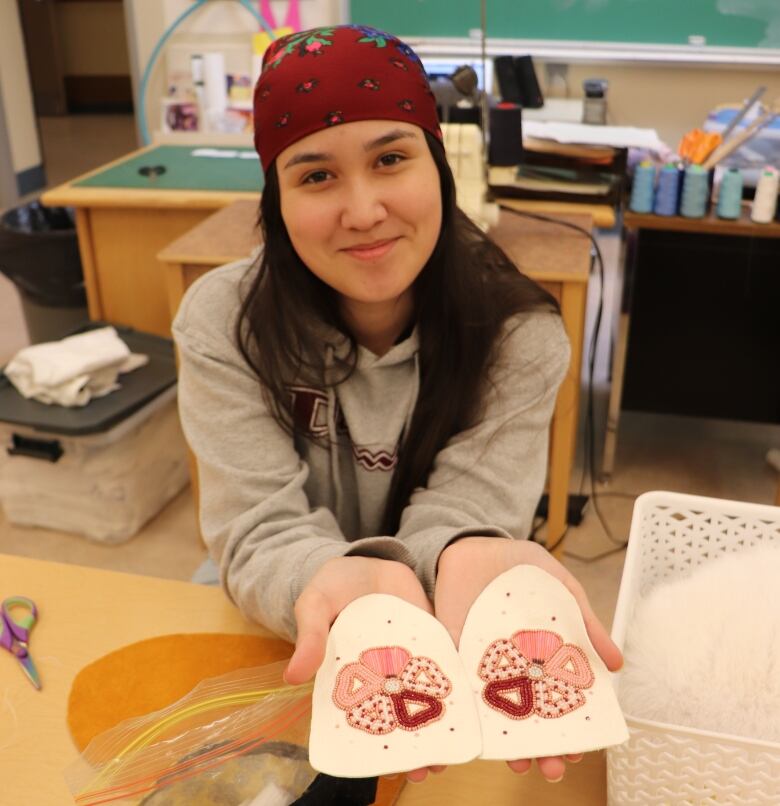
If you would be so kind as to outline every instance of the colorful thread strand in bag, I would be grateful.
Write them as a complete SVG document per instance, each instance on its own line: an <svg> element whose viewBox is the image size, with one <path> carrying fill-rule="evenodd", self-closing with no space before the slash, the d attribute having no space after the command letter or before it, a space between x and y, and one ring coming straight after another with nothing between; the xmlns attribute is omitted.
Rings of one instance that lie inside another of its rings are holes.
<svg viewBox="0 0 780 806"><path fill-rule="evenodd" d="M146 799L155 793L208 772L209 776L235 759L262 752L284 761L263 765L267 771L263 785L275 787L294 799L306 789L317 773L308 765L307 741L311 703L311 685L291 687L282 680L283 662L256 669L244 669L202 682L185 697L168 707L143 717L128 720L95 738L84 751L80 760L65 772L76 803L82 806L153 803ZM259 793L255 791L246 793L248 798Z"/></svg>

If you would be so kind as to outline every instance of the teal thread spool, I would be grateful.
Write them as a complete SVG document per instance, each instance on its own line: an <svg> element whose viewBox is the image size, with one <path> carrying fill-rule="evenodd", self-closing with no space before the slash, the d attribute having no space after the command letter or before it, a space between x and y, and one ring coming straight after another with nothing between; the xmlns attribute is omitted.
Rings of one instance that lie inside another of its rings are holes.
<svg viewBox="0 0 780 806"><path fill-rule="evenodd" d="M709 181L709 172L700 165L689 165L685 172L680 208L680 213L683 217L694 218L702 218L706 213L710 190Z"/></svg>
<svg viewBox="0 0 780 806"><path fill-rule="evenodd" d="M631 211L639 213L649 213L653 211L655 176L655 165L650 161L643 161L637 165L634 173L632 189L629 205Z"/></svg>
<svg viewBox="0 0 780 806"><path fill-rule="evenodd" d="M663 216L676 216L678 209L680 190L680 171L677 165L673 163L667 163L661 170L659 176L658 186L655 198L654 210L655 214Z"/></svg>
<svg viewBox="0 0 780 806"><path fill-rule="evenodd" d="M721 181L718 201L717 206L717 214L719 218L734 220L740 218L741 212L741 207L743 183L742 173L739 169L733 168L724 173Z"/></svg>

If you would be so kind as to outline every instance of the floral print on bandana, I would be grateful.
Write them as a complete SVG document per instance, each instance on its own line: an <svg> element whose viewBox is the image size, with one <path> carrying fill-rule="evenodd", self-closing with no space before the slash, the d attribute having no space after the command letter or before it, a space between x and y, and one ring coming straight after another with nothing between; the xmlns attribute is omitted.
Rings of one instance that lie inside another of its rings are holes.
<svg viewBox="0 0 780 806"><path fill-rule="evenodd" d="M395 44L396 49L409 59L418 65L423 72L424 72L421 61L412 48L403 42L397 40Z"/></svg>
<svg viewBox="0 0 780 806"><path fill-rule="evenodd" d="M333 692L333 700L336 706L346 712L346 721L352 727L376 735L388 734L397 728L413 732L443 717L445 709L443 701L452 691L451 682L432 659L413 655L401 646L369 648L361 653L358 662L345 665L338 673Z"/></svg>
<svg viewBox="0 0 780 806"><path fill-rule="evenodd" d="M324 120L327 126L333 126L344 122L343 113L340 111L333 111L326 114Z"/></svg>
<svg viewBox="0 0 780 806"><path fill-rule="evenodd" d="M275 69L280 65L284 58L297 50L300 57L311 56L322 56L325 52L325 48L332 45L333 28L318 28L291 35L284 40L285 44L273 56L269 64L270 68Z"/></svg>
<svg viewBox="0 0 780 806"><path fill-rule="evenodd" d="M524 719L534 714L546 718L559 718L584 705L585 697L582 690L593 686L594 676L584 652L577 646L565 643L557 633L544 630L524 630L516 632L510 639L499 639L489 645L483 656L478 670L479 676L486 684L481 696L487 705L513 719Z"/></svg>
<svg viewBox="0 0 780 806"><path fill-rule="evenodd" d="M289 35L271 42L263 58L263 68L255 89L253 111L255 132L254 141L265 171L282 150L302 137L322 129L346 122L377 119L413 122L440 140L442 136L438 122L435 100L429 89L422 64L412 51L393 35L364 26L345 25L317 28Z"/></svg>
<svg viewBox="0 0 780 806"><path fill-rule="evenodd" d="M369 78L364 78L356 85L360 88L376 91L380 90L380 84L377 80Z"/></svg>
<svg viewBox="0 0 780 806"><path fill-rule="evenodd" d="M365 26L353 25L352 27L357 31L364 35L356 41L359 43L372 43L379 48L383 48L387 46L388 41L393 41L395 37L382 31Z"/></svg>

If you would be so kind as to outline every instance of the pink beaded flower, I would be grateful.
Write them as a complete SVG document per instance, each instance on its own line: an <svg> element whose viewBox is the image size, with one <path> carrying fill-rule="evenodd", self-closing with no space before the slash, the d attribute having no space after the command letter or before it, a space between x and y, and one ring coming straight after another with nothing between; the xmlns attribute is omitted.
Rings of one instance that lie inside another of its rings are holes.
<svg viewBox="0 0 780 806"><path fill-rule="evenodd" d="M377 735L387 734L399 727L410 732L441 718L445 710L443 700L451 691L451 683L434 661L426 657L419 656L413 657L405 648L394 646L374 648L361 652L358 662L347 664L338 673L333 693L333 700L337 707L345 711L348 724L358 729Z"/></svg>
<svg viewBox="0 0 780 806"><path fill-rule="evenodd" d="M558 718L582 706L586 702L582 689L589 688L594 683L594 676L584 652L574 644L566 644L558 634L544 630L525 630L514 633L510 640L500 638L489 645L480 662L479 677L487 683L482 693L483 700L491 707L514 719L524 719L534 713L545 718Z"/></svg>

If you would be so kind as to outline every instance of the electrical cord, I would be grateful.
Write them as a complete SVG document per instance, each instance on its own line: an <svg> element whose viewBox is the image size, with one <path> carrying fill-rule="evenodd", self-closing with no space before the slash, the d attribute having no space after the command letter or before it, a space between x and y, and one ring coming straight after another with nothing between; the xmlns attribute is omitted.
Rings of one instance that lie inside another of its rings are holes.
<svg viewBox="0 0 780 806"><path fill-rule="evenodd" d="M580 495L584 490L586 471L590 478L590 493L594 510L606 536L616 547L590 557L567 552L563 555L586 563L594 562L621 551L627 546L627 542L615 538L598 506L598 497L609 495L617 497L631 497L626 493L601 493L596 490L595 475L594 380L596 349L600 333L604 306L605 284L605 273L603 256L598 243L592 233L579 225L540 214L517 210L509 206L498 204L500 209L518 216L551 223L571 229L585 235L591 243L591 254L590 273L597 265L599 274L599 300L588 351L588 375L587 404L584 447L585 457L580 485ZM551 553L562 544L568 535L569 526L552 546L546 547ZM546 519L533 526L529 539L534 539L537 532Z"/></svg>

